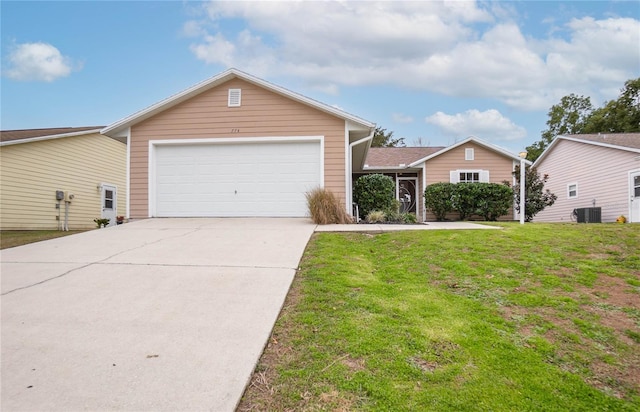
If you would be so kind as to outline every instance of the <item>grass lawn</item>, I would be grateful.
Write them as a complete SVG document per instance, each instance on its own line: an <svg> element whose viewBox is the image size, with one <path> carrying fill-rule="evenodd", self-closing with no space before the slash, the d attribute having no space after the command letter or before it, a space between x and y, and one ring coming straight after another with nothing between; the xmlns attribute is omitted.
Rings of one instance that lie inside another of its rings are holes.
<svg viewBox="0 0 640 412"><path fill-rule="evenodd" d="M4 249L19 246L26 244L74 234L84 232L82 231L66 231L44 230L29 230L21 231L15 230L17 231L0 231L0 249Z"/></svg>
<svg viewBox="0 0 640 412"><path fill-rule="evenodd" d="M640 410L640 226L609 224L501 224L503 231L415 231L380 234L316 234L308 246L299 271L271 337L238 410L317 411L323 410L400 411L635 411Z"/></svg>

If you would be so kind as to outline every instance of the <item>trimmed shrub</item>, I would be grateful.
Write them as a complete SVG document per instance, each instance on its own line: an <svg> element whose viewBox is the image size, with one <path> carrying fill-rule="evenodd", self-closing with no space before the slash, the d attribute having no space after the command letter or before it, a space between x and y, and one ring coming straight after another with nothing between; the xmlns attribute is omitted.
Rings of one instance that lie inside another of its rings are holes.
<svg viewBox="0 0 640 412"><path fill-rule="evenodd" d="M486 221L495 221L501 216L506 215L513 204L513 192L511 188L504 184L490 183L460 183L455 185L454 204L454 208L458 211L461 220L465 220L474 215L482 216Z"/></svg>
<svg viewBox="0 0 640 412"><path fill-rule="evenodd" d="M333 192L323 188L317 188L305 194L307 200L307 204L312 221L317 224L341 224L352 223L352 219L347 213L343 205L334 194Z"/></svg>
<svg viewBox="0 0 640 412"><path fill-rule="evenodd" d="M367 223L382 223L386 221L386 217L384 212L382 211L372 211L367 214L366 219L365 219Z"/></svg>
<svg viewBox="0 0 640 412"><path fill-rule="evenodd" d="M395 185L393 179L382 174L372 174L362 176L355 181L353 196L354 194L354 202L358 205L360 217L366 217L371 211L378 210L386 211L392 209L394 203Z"/></svg>
<svg viewBox="0 0 640 412"><path fill-rule="evenodd" d="M487 183L459 183L454 185L453 206L454 210L458 211L461 220L466 220L472 215L477 214L479 197L481 194L481 185L485 184Z"/></svg>
<svg viewBox="0 0 640 412"><path fill-rule="evenodd" d="M501 216L506 215L513 204L513 198L514 194L512 188L504 184L488 183L479 183L479 191L476 214L481 216L488 221L495 221Z"/></svg>
<svg viewBox="0 0 640 412"><path fill-rule="evenodd" d="M445 220L446 214L454 210L453 203L453 199L456 185L451 183L437 183L427 186L424 195L425 201L425 208L435 214L438 221Z"/></svg>

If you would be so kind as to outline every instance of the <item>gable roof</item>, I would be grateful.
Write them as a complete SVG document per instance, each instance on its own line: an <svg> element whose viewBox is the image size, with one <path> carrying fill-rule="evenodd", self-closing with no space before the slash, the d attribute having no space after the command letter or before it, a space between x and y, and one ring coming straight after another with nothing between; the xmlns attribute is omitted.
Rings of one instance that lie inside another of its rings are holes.
<svg viewBox="0 0 640 412"><path fill-rule="evenodd" d="M466 139L462 141L447 147L439 151L412 162L409 166L413 167L417 166L417 165L435 157L443 154L453 149L468 143L471 142L475 143L497 153L516 161L520 161L521 160L518 154L514 154L498 146L492 144L488 142L482 140L474 136L471 136ZM529 161L525 160L528 165L532 163Z"/></svg>
<svg viewBox="0 0 640 412"><path fill-rule="evenodd" d="M536 160L534 166L539 164L558 143L563 140L570 141L597 146L627 151L635 153L640 153L640 133L598 133L598 134L564 135L558 135Z"/></svg>
<svg viewBox="0 0 640 412"><path fill-rule="evenodd" d="M329 105L320 102L271 83L236 69L232 68L173 95L161 101L107 126L100 133L112 136L125 136L128 128L178 104L206 91L233 79L238 78L266 89L270 91L332 115L343 119L348 122L350 130L358 130L367 131L374 128L375 124Z"/></svg>
<svg viewBox="0 0 640 412"><path fill-rule="evenodd" d="M99 133L104 126L88 126L84 127L65 127L51 128L33 129L11 130L0 131L0 145L7 145L25 143L36 141L47 140L94 133Z"/></svg>
<svg viewBox="0 0 640 412"><path fill-rule="evenodd" d="M381 169L404 168L415 161L430 155L445 148L440 146L438 147L373 147L369 148L364 167L366 169Z"/></svg>

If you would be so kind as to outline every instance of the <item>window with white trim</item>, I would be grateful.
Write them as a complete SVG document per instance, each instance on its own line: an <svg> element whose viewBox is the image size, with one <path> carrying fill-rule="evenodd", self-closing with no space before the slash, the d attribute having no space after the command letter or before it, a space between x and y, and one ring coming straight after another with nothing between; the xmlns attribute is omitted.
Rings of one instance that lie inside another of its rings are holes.
<svg viewBox="0 0 640 412"><path fill-rule="evenodd" d="M470 183L489 182L489 170L451 170L450 173L450 183Z"/></svg>
<svg viewBox="0 0 640 412"><path fill-rule="evenodd" d="M240 107L241 105L241 89L229 89L228 92L228 107Z"/></svg>
<svg viewBox="0 0 640 412"><path fill-rule="evenodd" d="M578 184L576 183L571 183L567 185L567 196L569 199L578 197Z"/></svg>
<svg viewBox="0 0 640 412"><path fill-rule="evenodd" d="M460 172L459 175L459 183L479 183L480 181L480 173L478 172Z"/></svg>
<svg viewBox="0 0 640 412"><path fill-rule="evenodd" d="M472 148L466 148L465 151L465 160L468 161L473 161L474 159L474 149Z"/></svg>

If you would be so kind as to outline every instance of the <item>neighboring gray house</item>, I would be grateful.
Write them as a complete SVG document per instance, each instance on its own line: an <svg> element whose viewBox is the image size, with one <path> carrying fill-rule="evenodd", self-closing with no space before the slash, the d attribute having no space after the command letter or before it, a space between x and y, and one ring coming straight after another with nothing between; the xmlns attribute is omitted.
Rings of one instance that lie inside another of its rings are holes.
<svg viewBox="0 0 640 412"><path fill-rule="evenodd" d="M541 176L548 175L548 181L544 187L558 196L554 205L547 208L535 216L535 222L561 222L571 221L571 216L574 209L596 207L600 208L602 222L614 222L621 215L625 216L628 222L640 222L640 133L616 133L612 134L558 135L551 144L533 164Z"/></svg>

